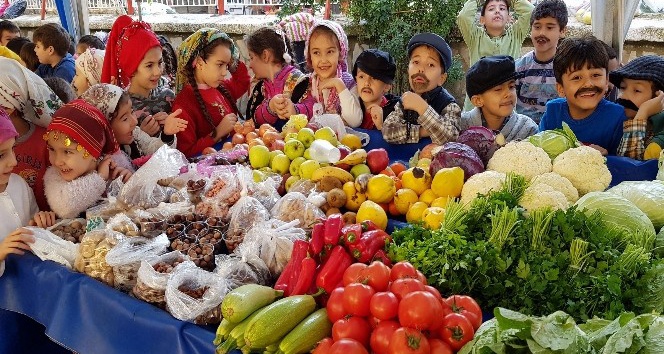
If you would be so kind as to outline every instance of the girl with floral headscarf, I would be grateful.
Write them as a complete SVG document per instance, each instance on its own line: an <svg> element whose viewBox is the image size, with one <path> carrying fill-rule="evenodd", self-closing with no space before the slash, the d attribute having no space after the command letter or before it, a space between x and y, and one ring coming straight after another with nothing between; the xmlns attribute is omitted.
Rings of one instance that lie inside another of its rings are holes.
<svg viewBox="0 0 664 354"><path fill-rule="evenodd" d="M211 28L203 28L191 35L178 48L178 71L176 79L176 89L178 93L173 105L173 109L182 108L181 117L188 121L187 129L177 134L178 141L177 148L189 157L200 154L205 148L210 147L229 136L233 131L233 126L241 115L235 102L249 90L250 79L247 68L239 59L238 50L229 36L220 30ZM226 79L228 71L232 72L232 78Z"/></svg>
<svg viewBox="0 0 664 354"><path fill-rule="evenodd" d="M43 177L48 165L48 155L45 142L41 138L51 120L52 115L63 103L49 87L43 79L14 60L0 57L0 85L0 105L9 115L19 135L16 139L15 152L18 162L14 172L25 179L28 184L33 188L40 210L49 210L44 194Z"/></svg>
<svg viewBox="0 0 664 354"><path fill-rule="evenodd" d="M105 54L105 50L101 50L89 47L78 56L75 62L76 73L71 83L77 97L80 97L89 87L100 83Z"/></svg>

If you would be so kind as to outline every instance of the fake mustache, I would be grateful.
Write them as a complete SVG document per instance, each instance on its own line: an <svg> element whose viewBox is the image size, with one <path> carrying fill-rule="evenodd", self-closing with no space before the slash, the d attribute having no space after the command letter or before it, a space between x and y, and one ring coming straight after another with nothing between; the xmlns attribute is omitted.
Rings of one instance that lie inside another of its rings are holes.
<svg viewBox="0 0 664 354"><path fill-rule="evenodd" d="M575 97L577 97L588 92L593 93L603 94L604 92L604 90L599 87L595 86L588 88L583 88L579 90L575 93Z"/></svg>
<svg viewBox="0 0 664 354"><path fill-rule="evenodd" d="M540 37L536 37L535 40L536 41L542 40L549 41L549 39L547 37L543 36L538 36Z"/></svg>
<svg viewBox="0 0 664 354"><path fill-rule="evenodd" d="M420 73L417 73L410 76L411 80L413 80L413 81L418 78L421 78L425 81L421 84L427 85L429 84L429 80L424 74Z"/></svg>
<svg viewBox="0 0 664 354"><path fill-rule="evenodd" d="M627 109L632 109L630 110L638 111L638 107L630 100L619 98L616 101L616 103L622 106Z"/></svg>

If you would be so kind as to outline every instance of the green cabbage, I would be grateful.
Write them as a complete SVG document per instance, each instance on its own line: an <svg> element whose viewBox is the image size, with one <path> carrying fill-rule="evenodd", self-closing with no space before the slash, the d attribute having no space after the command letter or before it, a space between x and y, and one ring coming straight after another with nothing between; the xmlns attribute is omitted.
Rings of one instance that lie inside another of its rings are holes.
<svg viewBox="0 0 664 354"><path fill-rule="evenodd" d="M588 214L600 211L607 225L623 229L631 235L643 235L643 237L654 237L656 232L653 224L645 213L640 210L635 204L623 197L609 192L590 192L578 200L575 204L579 210L583 210Z"/></svg>
<svg viewBox="0 0 664 354"><path fill-rule="evenodd" d="M543 148L552 160L565 151L571 148L578 147L579 143L574 133L564 121L562 129L547 130L536 134L528 138L528 141L534 145Z"/></svg>
<svg viewBox="0 0 664 354"><path fill-rule="evenodd" d="M623 197L627 199L633 203L648 216L656 230L664 226L664 184L653 181L625 181L607 191Z"/></svg>

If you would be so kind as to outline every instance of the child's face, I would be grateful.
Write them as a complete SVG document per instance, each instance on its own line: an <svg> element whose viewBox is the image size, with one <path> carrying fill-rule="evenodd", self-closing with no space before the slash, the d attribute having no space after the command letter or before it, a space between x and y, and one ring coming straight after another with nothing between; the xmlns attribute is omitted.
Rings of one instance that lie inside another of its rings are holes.
<svg viewBox="0 0 664 354"><path fill-rule="evenodd" d="M5 46L9 43L8 42L14 38L19 37L20 33L18 32L13 32L6 30L1 32L0 35L0 45Z"/></svg>
<svg viewBox="0 0 664 354"><path fill-rule="evenodd" d="M196 82L205 84L213 88L217 88L227 76L228 72L228 66L232 58L230 48L225 45L217 45L206 61L199 57L196 60L196 64L194 69L194 73Z"/></svg>
<svg viewBox="0 0 664 354"><path fill-rule="evenodd" d="M134 139L133 135L133 131L137 124L138 123L136 118L133 114L131 100L127 100L121 104L117 112L117 114L111 121L111 126L114 135L118 143L122 145L127 145L132 143Z"/></svg>
<svg viewBox="0 0 664 354"><path fill-rule="evenodd" d="M619 88L618 99L626 100L633 104L631 108L625 107L625 113L628 118L634 118L637 112L634 108L638 108L645 102L653 98L653 86L651 82L646 80L639 80L623 78Z"/></svg>
<svg viewBox="0 0 664 354"><path fill-rule="evenodd" d="M443 71L440 56L436 50L426 45L420 45L413 50L411 54L408 69L409 80L410 86L413 92L420 94L427 92L438 86L443 85L448 75Z"/></svg>
<svg viewBox="0 0 664 354"><path fill-rule="evenodd" d="M41 42L37 41L36 43L35 41L35 46L34 50L40 63L43 64L50 64L50 58L54 51L52 46L45 48Z"/></svg>
<svg viewBox="0 0 664 354"><path fill-rule="evenodd" d="M49 156L49 161L52 166L57 169L61 177L68 182L95 170L97 166L97 160L91 156L84 157L85 150L78 151L77 146L79 144L69 138L70 143L69 146L65 146L66 136L62 133L54 131L50 133L47 142L47 148ZM54 139L57 135L58 139Z"/></svg>
<svg viewBox="0 0 664 354"><path fill-rule="evenodd" d="M560 96L567 98L568 103L571 116L576 119L581 119L587 117L592 113L603 98L608 86L607 72L606 68L591 68L586 64L583 68L573 71L568 70L562 77L562 84L557 83L557 89Z"/></svg>
<svg viewBox="0 0 664 354"><path fill-rule="evenodd" d="M15 138L11 138L0 144L0 190L4 190L7 184L12 171L17 164L16 155L15 157L14 150Z"/></svg>
<svg viewBox="0 0 664 354"><path fill-rule="evenodd" d="M489 1L487 6L483 15L481 15L479 20L480 24L484 25L487 30L503 30L506 26L511 20L508 7L505 0L486 0Z"/></svg>
<svg viewBox="0 0 664 354"><path fill-rule="evenodd" d="M495 119L504 118L510 115L513 111L516 104L516 80L511 80L494 87L487 91L472 98L473 104L481 108L485 119Z"/></svg>
<svg viewBox="0 0 664 354"><path fill-rule="evenodd" d="M131 78L131 86L135 89L149 91L157 87L162 73L162 51L160 47L153 47L146 52L136 71Z"/></svg>
<svg viewBox="0 0 664 354"><path fill-rule="evenodd" d="M391 85L384 82L378 79L372 77L358 68L357 71L356 81L358 90L359 90L359 95L361 99L365 104L372 103L380 102L380 101L384 94L390 90Z"/></svg>
<svg viewBox="0 0 664 354"><path fill-rule="evenodd" d="M559 24L556 18L550 17L545 17L540 19L534 20L533 25L532 23L530 36L536 53L541 52L541 53L550 52L554 53L559 41L564 35L565 30L560 28Z"/></svg>
<svg viewBox="0 0 664 354"><path fill-rule="evenodd" d="M340 58L340 51L338 42L333 35L326 33L319 33L311 36L309 46L309 54L314 72L322 79L335 77L337 73L337 68Z"/></svg>
<svg viewBox="0 0 664 354"><path fill-rule="evenodd" d="M72 80L72 86L77 96L81 96L89 87L90 86L88 81L87 78L82 70L77 65L76 68L76 72L74 77Z"/></svg>
<svg viewBox="0 0 664 354"><path fill-rule="evenodd" d="M274 79L271 77L269 77L269 71L270 63L267 52L269 51L265 50L262 55L249 51L249 56L250 60L249 62L249 66L253 72L256 79Z"/></svg>

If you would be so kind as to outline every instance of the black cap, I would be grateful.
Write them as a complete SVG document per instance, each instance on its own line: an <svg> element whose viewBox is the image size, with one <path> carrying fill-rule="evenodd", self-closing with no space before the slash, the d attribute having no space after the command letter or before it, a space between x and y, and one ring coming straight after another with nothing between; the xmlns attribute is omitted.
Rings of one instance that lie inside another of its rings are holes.
<svg viewBox="0 0 664 354"><path fill-rule="evenodd" d="M469 68L466 74L466 89L468 97L483 93L492 88L508 81L521 78L521 74L516 72L514 59L510 56L502 55L497 56L483 57Z"/></svg>
<svg viewBox="0 0 664 354"><path fill-rule="evenodd" d="M421 45L426 45L436 50L439 54L441 58L441 62L443 63L444 70L446 73L451 65L452 59L452 55L451 48L443 38L436 34L432 33L420 33L413 36L410 40L407 46L408 54L410 56L413 50L417 47Z"/></svg>
<svg viewBox="0 0 664 354"><path fill-rule="evenodd" d="M623 67L609 73L609 81L617 87L620 87L621 81L625 78L637 80L645 80L652 81L655 87L655 91L660 90L664 90L664 57L653 55L648 55L635 58Z"/></svg>
<svg viewBox="0 0 664 354"><path fill-rule="evenodd" d="M356 77L358 68L372 77L381 81L387 84L391 84L394 80L396 72L396 65L394 59L389 53L376 49L367 49L361 53L356 60L352 70L353 77Z"/></svg>

